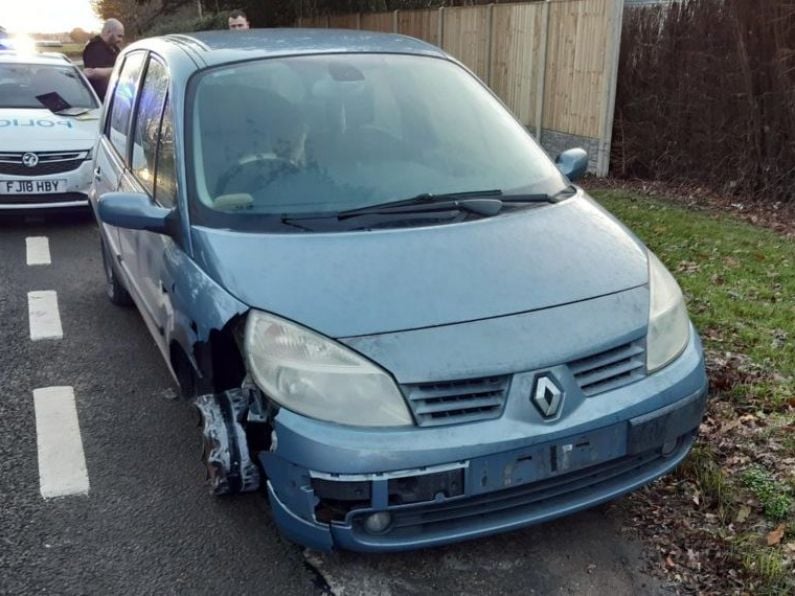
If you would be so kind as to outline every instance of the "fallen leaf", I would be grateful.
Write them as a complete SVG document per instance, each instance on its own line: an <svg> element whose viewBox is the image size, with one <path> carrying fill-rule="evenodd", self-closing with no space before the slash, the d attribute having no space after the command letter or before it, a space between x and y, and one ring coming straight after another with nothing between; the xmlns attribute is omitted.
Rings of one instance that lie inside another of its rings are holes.
<svg viewBox="0 0 795 596"><path fill-rule="evenodd" d="M668 569L672 569L676 567L676 563L675 563L670 555L668 555L665 560L665 564Z"/></svg>
<svg viewBox="0 0 795 596"><path fill-rule="evenodd" d="M751 508L746 505L740 506L740 508L736 516L735 521L738 523L744 523L748 518L751 512Z"/></svg>
<svg viewBox="0 0 795 596"><path fill-rule="evenodd" d="M701 566L697 555L693 549L687 549L687 553L688 565L691 569L700 570Z"/></svg>
<svg viewBox="0 0 795 596"><path fill-rule="evenodd" d="M795 553L795 542L791 542L784 545L784 550L791 553Z"/></svg>
<svg viewBox="0 0 795 596"><path fill-rule="evenodd" d="M786 524L782 523L777 528L770 532L767 536L767 546L774 546L780 543L784 535L786 528Z"/></svg>

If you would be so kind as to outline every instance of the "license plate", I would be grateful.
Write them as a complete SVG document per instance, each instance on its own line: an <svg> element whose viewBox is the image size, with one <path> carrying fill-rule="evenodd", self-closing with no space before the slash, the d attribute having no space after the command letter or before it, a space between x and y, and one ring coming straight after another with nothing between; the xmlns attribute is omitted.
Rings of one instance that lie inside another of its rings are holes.
<svg viewBox="0 0 795 596"><path fill-rule="evenodd" d="M67 180L63 179L51 179L47 180L0 180L0 194L25 194L29 195L36 194L49 194L66 192Z"/></svg>

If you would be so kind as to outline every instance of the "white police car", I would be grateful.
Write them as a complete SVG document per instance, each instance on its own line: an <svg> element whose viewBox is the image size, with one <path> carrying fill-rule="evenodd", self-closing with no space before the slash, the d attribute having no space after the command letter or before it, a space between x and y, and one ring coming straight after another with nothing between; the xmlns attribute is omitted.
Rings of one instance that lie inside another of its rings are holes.
<svg viewBox="0 0 795 596"><path fill-rule="evenodd" d="M0 210L31 210L79 207L88 205L87 193L92 181L91 152L99 133L98 126L100 103L89 83L77 67L61 54L29 54L3 50L0 54Z"/></svg>

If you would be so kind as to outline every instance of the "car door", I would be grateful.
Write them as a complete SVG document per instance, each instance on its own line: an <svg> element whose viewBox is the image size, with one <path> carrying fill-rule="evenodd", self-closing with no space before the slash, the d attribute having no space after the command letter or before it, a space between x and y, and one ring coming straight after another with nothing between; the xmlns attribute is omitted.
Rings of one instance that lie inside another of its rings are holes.
<svg viewBox="0 0 795 596"><path fill-rule="evenodd" d="M176 181L172 114L167 102L169 83L168 71L163 61L150 54L139 90L131 132L131 155L130 166L121 179L120 191L146 194L152 203L168 209L174 208L176 200ZM139 230L128 230L131 254L129 258L133 262L135 285L140 309L158 345L167 357L167 340L165 331L172 314L167 280L164 280L164 259L168 251L181 250L170 236Z"/></svg>
<svg viewBox="0 0 795 596"><path fill-rule="evenodd" d="M101 135L97 145L97 152L94 164L94 192L96 201L104 193L118 190L125 172L128 155L129 130L133 112L136 90L146 55L143 51L127 54L111 88L112 92ZM128 232L102 223L103 234L108 242L108 248L123 270L125 279L129 279L132 272L129 262L124 260L125 245L129 254L130 240Z"/></svg>

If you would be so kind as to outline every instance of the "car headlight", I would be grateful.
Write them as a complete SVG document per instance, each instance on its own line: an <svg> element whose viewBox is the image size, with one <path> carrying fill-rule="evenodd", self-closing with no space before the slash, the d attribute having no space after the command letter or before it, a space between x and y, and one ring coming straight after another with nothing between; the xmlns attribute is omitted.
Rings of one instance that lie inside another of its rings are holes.
<svg viewBox="0 0 795 596"><path fill-rule="evenodd" d="M285 408L310 417L355 426L400 426L414 424L403 396L390 376L384 371L346 347L286 320L258 311L251 311L247 320L245 332L245 351L249 370L258 386L273 400Z"/></svg>
<svg viewBox="0 0 795 596"><path fill-rule="evenodd" d="M676 281L671 274L652 252L648 251L650 295L650 315L646 342L647 346L647 371L653 372L665 366L682 353L689 339L689 321L682 293Z"/></svg>

